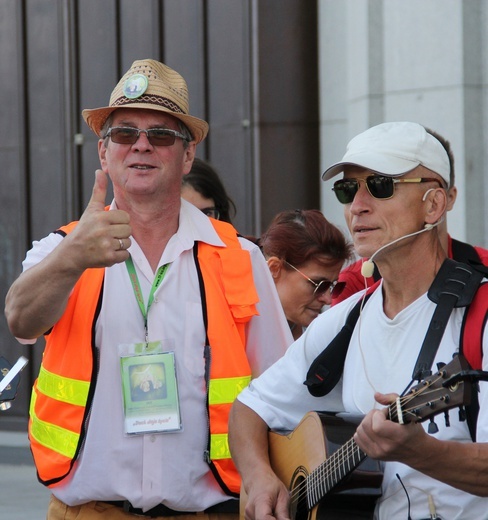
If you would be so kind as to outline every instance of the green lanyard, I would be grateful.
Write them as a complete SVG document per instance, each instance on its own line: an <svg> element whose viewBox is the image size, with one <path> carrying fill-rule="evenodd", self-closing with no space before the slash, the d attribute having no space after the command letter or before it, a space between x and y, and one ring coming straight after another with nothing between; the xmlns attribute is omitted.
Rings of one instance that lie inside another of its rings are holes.
<svg viewBox="0 0 488 520"><path fill-rule="evenodd" d="M140 285L133 261L132 260L131 255L125 262L133 288L135 296L142 314L144 320L145 338L146 344L148 341L148 332L147 323L149 310L154 300L154 294L155 292L162 282L170 264L165 264L159 268L153 281L148 300L147 308L146 308Z"/></svg>

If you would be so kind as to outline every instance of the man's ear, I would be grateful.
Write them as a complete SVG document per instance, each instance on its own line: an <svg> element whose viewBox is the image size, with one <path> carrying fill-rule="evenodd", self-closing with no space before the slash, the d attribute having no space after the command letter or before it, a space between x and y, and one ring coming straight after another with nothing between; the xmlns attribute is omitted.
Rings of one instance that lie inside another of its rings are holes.
<svg viewBox="0 0 488 520"><path fill-rule="evenodd" d="M447 195L447 211L453 210L452 209L455 203L457 196L457 189L455 185L448 190Z"/></svg>
<svg viewBox="0 0 488 520"><path fill-rule="evenodd" d="M427 206L426 208L425 221L426 224L434 224L443 218L448 210L448 199L447 195L446 190L441 188L432 189L426 198Z"/></svg>
<svg viewBox="0 0 488 520"><path fill-rule="evenodd" d="M107 172L106 152L107 150L106 146L105 139L99 139L98 144L98 153L101 166L101 169L106 172Z"/></svg>
<svg viewBox="0 0 488 520"><path fill-rule="evenodd" d="M193 141L189 143L187 147L184 151L183 166L183 174L188 174L190 171L195 157L196 151L196 145L194 141Z"/></svg>
<svg viewBox="0 0 488 520"><path fill-rule="evenodd" d="M275 256L271 256L267 261L268 266L272 276L274 279L278 279L280 277L282 268L282 260Z"/></svg>

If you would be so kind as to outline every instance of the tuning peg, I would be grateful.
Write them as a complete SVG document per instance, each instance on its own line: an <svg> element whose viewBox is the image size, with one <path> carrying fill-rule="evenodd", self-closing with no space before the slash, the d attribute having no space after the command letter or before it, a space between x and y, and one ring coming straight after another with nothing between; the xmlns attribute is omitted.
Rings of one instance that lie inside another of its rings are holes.
<svg viewBox="0 0 488 520"><path fill-rule="evenodd" d="M466 411L464 407L462 406L460 407L459 408L459 420L460 422L464 422L466 419Z"/></svg>
<svg viewBox="0 0 488 520"><path fill-rule="evenodd" d="M447 363L439 362L437 364L438 373L443 379L446 378L447 374L448 373L444 370L443 370Z"/></svg>
<svg viewBox="0 0 488 520"><path fill-rule="evenodd" d="M450 425L450 420L449 413L447 410L444 412L445 422L446 427L449 427Z"/></svg>
<svg viewBox="0 0 488 520"><path fill-rule="evenodd" d="M434 418L430 418L430 422L428 428L428 433L431 434L437 433L439 431L437 426L434 420Z"/></svg>

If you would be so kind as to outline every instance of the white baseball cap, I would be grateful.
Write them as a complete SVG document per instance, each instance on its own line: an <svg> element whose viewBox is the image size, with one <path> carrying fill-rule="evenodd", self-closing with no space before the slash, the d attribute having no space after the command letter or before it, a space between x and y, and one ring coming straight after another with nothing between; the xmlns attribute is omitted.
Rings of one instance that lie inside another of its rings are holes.
<svg viewBox="0 0 488 520"><path fill-rule="evenodd" d="M346 152L341 161L327 168L321 177L324 181L332 178L343 171L345 165L353 165L368 169L386 176L397 177L405 174L420 165L425 167L441 176L448 187L450 178L450 162L447 152L439 140L428 132L422 125L410 122L388 122L372 127L355 137L348 143Z"/></svg>

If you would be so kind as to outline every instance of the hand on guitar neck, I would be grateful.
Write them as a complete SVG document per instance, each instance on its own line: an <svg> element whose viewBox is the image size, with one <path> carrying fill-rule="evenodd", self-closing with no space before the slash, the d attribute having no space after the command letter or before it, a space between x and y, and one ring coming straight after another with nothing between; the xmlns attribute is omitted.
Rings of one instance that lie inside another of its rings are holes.
<svg viewBox="0 0 488 520"><path fill-rule="evenodd" d="M396 394L386 394L376 393L375 398L378 403L385 406L382 410L371 410L364 418L353 436L353 440L357 446L371 458L383 461L398 461L415 467L415 455L425 461L425 453L418 449L421 440L429 437L420 423L430 418L433 434L438 430L432 419L441 412L445 413L446 426L450 424L447 411L453 408L469 404L471 400L471 385L457 382L459 375L465 374L465 380L472 379L468 371L469 367L463 357L459 356L443 367L435 374L416 386L404 397L400 397ZM454 383L450 386L445 386L446 379ZM409 428L399 428L403 424L409 424ZM479 371L479 378L483 377ZM413 411L415 417L410 416Z"/></svg>

